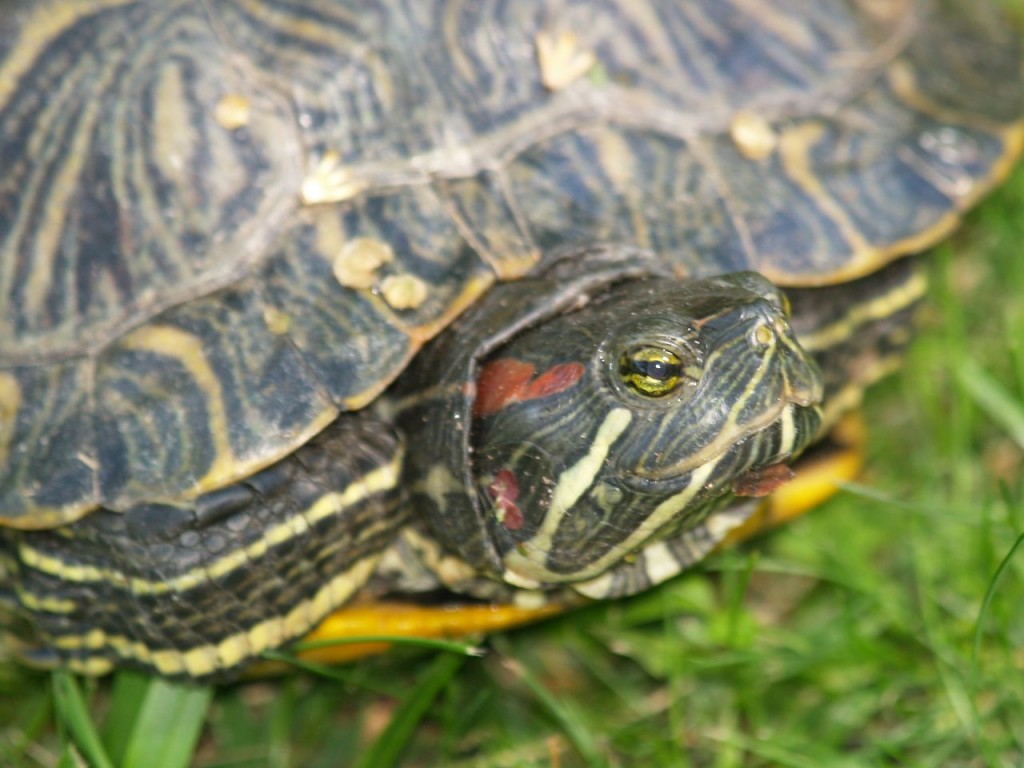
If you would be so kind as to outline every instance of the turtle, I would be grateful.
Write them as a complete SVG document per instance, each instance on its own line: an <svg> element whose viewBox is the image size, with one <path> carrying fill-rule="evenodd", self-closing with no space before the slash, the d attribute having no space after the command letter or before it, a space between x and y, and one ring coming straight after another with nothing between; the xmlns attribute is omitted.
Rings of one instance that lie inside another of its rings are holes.
<svg viewBox="0 0 1024 768"><path fill-rule="evenodd" d="M97 675L125 665L180 679L232 678L263 653L302 637L340 607L435 595L537 615L587 600L631 595L680 573L758 518L762 498L786 484L801 453L822 441L875 380L899 362L926 286L916 256L952 231L963 214L1008 173L1024 141L1020 36L983 2L850 0L522 0L512 3L315 0L8 0L0 25L0 587L8 645L29 661Z"/></svg>

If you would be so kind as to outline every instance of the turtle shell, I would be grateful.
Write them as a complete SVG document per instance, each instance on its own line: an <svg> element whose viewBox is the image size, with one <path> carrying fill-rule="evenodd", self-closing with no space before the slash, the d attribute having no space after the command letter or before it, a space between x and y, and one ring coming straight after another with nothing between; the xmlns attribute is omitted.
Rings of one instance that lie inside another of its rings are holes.
<svg viewBox="0 0 1024 768"><path fill-rule="evenodd" d="M137 0L13 0L0 21L0 518L19 528L57 527L99 506L122 510L144 501L186 499L237 481L291 453L344 411L363 408L399 375L418 349L495 282L527 275L550 249L620 242L652 251L680 277L754 269L783 286L832 284L867 273L901 254L920 250L950 231L960 214L1005 173L1022 140L1021 58L1014 34L976 4L713 0L523 1L512 3L400 2Z"/></svg>

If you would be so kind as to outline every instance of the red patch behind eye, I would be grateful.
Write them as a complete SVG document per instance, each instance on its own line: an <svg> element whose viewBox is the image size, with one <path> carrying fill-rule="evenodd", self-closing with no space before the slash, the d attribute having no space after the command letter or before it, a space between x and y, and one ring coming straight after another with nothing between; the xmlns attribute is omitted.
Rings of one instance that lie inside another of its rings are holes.
<svg viewBox="0 0 1024 768"><path fill-rule="evenodd" d="M576 362L558 363L535 377L535 366L529 363L511 358L501 358L487 363L482 368L477 380L477 396L472 410L475 417L492 415L511 403L526 401L558 393L574 385L582 376L585 370L583 364Z"/></svg>

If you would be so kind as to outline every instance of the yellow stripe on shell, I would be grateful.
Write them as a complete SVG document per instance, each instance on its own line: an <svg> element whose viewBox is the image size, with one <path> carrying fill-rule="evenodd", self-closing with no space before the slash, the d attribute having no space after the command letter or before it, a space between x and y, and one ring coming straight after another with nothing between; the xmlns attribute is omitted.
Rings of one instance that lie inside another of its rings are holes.
<svg viewBox="0 0 1024 768"><path fill-rule="evenodd" d="M48 316L50 311L47 307L56 277L63 272L54 267L61 253L70 201L80 194L78 180L90 155L89 150L96 124L109 116L104 112L105 100L97 98L85 101L75 123L75 129L67 145L52 144L35 160L31 177L20 192L25 200L37 200L39 205L22 205L18 207L16 221L7 240L9 247L8 256L3 260L13 264L21 263L15 256L19 247L26 247L25 240L30 240L31 268L27 273L21 293L23 297L21 312L25 315ZM102 93L117 75L117 68L107 66L91 87ZM72 81L63 83L59 93L50 94L52 100L51 111L58 111L63 102L64 91L72 87ZM54 170L51 155L61 153L67 159ZM41 220L36 220L32 215L37 207L42 211ZM0 84L5 73L0 71ZM40 135L49 135L40 129Z"/></svg>
<svg viewBox="0 0 1024 768"><path fill-rule="evenodd" d="M157 74L153 103L153 125L151 133L153 162L163 177L184 197L183 203L192 208L199 207L201 203L194 191L195 157L201 143L194 126L187 95L188 85L185 81L186 73L176 66L164 66Z"/></svg>
<svg viewBox="0 0 1024 768"><path fill-rule="evenodd" d="M906 237L881 245L868 245L859 231L855 239L866 246L861 249L855 248L845 266L828 272L824 277L812 273L804 275L780 271L767 264L758 264L758 270L773 282L787 286L834 284L864 276L898 257L923 251L947 237L960 223L960 212L972 207L995 186L1007 177L1024 149L1024 121L1019 121L1003 126L989 126L991 131L1003 142L1005 149L1002 155L991 164L991 170L986 176L975 179L972 189L957 199L957 208L938 218L932 225ZM787 161L792 164L797 176L789 175L821 204L821 199L812 189L822 186L810 169L806 154L808 137L797 133L791 138L790 155L786 158L780 141L780 153L785 169L790 173ZM970 116L958 115L949 122L971 124ZM828 213L839 205L833 201L823 209ZM910 104L927 112L925 104ZM802 181L810 182L811 188L804 187ZM841 215L848 221L848 216L840 209ZM903 92L900 97L910 103Z"/></svg>
<svg viewBox="0 0 1024 768"><path fill-rule="evenodd" d="M965 113L950 109L936 102L918 87L917 76L912 65L905 59L896 59L889 67L887 73L891 89L903 103L912 110L929 116L938 122L952 125L961 124L979 128L989 133L1002 134L1008 126L970 113Z"/></svg>
<svg viewBox="0 0 1024 768"><path fill-rule="evenodd" d="M632 242L638 247L651 249L653 240L650 231L648 213L641 203L643 192L636 181L643 177L636 165L636 156L622 132L617 130L602 130L595 134L598 152L596 157L614 189L619 189L630 202L623 207L630 215L629 227Z"/></svg>
<svg viewBox="0 0 1024 768"><path fill-rule="evenodd" d="M102 9L131 4L137 0L99 0L88 4L62 3L37 4L31 10L19 11L19 15L29 13L28 17L22 19L19 34L14 36L15 46L5 55L3 65L0 69L0 105L6 105L23 82L27 72L37 65L38 57L50 43L64 31L75 24L82 16L96 13Z"/></svg>
<svg viewBox="0 0 1024 768"><path fill-rule="evenodd" d="M346 50L355 43L352 37L339 31L337 21L354 28L359 22L358 12L337 4L329 4L323 12L332 14L330 20L336 23L327 23L313 16L304 17L301 12L301 6L294 6L290 9L285 7L268 10L265 0L239 0L239 4L254 19L281 34L300 39L310 45L322 46L328 49Z"/></svg>
<svg viewBox="0 0 1024 768"><path fill-rule="evenodd" d="M778 144L779 156L787 176L803 190L816 204L823 213L831 220L854 253L868 253L875 250L852 221L844 208L830 196L819 176L815 173L810 160L811 150L825 135L825 127L819 122L804 122L784 131L780 136Z"/></svg>
<svg viewBox="0 0 1024 768"><path fill-rule="evenodd" d="M161 356L175 359L181 364L204 395L210 434L214 451L214 458L207 473L196 482L193 490L197 493L226 486L238 477L238 463L234 456L229 440L228 418L225 406L222 384L206 356L203 341L195 335L174 326L152 324L143 326L124 337L119 344L125 349L150 352Z"/></svg>
<svg viewBox="0 0 1024 768"><path fill-rule="evenodd" d="M219 489L261 470L279 460L291 450L290 445L301 445L326 428L337 416L337 409L324 407L319 414L294 435L292 443L284 446L285 450L278 454L243 460L235 456L229 442L228 418L221 383L206 356L203 344L200 338L175 326L153 324L145 325L126 335L119 343L123 349L145 351L178 360L204 394L208 417L207 421L214 451L214 458L207 472L190 487L181 489L182 496L191 498L208 491ZM386 380L374 388L373 397L386 385Z"/></svg>

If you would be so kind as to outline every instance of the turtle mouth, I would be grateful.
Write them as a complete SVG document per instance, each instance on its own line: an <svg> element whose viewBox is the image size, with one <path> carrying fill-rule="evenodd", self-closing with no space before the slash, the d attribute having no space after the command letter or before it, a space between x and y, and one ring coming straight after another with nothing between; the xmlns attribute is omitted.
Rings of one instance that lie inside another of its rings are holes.
<svg viewBox="0 0 1024 768"><path fill-rule="evenodd" d="M783 387L783 398L785 403L806 408L815 408L820 412L820 406L823 401L823 381L820 375L797 380L787 379Z"/></svg>
<svg viewBox="0 0 1024 768"><path fill-rule="evenodd" d="M812 392L793 396L781 401L773 408L764 412L756 419L741 426L733 424L725 427L709 442L696 452L690 453L678 461L649 468L636 468L626 479L627 485L643 486L643 490L650 493L664 492L665 487L686 486L700 469L708 466L716 467L739 453L748 455L748 459L741 468L731 470L739 474L756 466L787 462L793 460L814 441L823 420L823 410ZM712 475L720 475L722 470L715 470Z"/></svg>
<svg viewBox="0 0 1024 768"><path fill-rule="evenodd" d="M726 494L763 495L772 483L781 484L780 473L770 472L760 479L761 470L786 464L812 441L822 416L819 405L803 406L793 402L780 403L775 413L740 433L731 433L700 457L691 457L685 464L661 470L656 478L634 472L620 477L610 484L606 479L590 487L611 488L631 499L614 513L614 522L605 521L592 533L581 538L570 520L583 512L570 512L573 506L549 506L544 537L529 536L504 554L504 579L510 583L533 588L542 583L569 583L594 579L622 560L623 556L666 534L677 533L695 524ZM562 521L568 521L573 535L561 533ZM601 500L585 502L600 507ZM737 487L737 482L746 479L746 486Z"/></svg>

